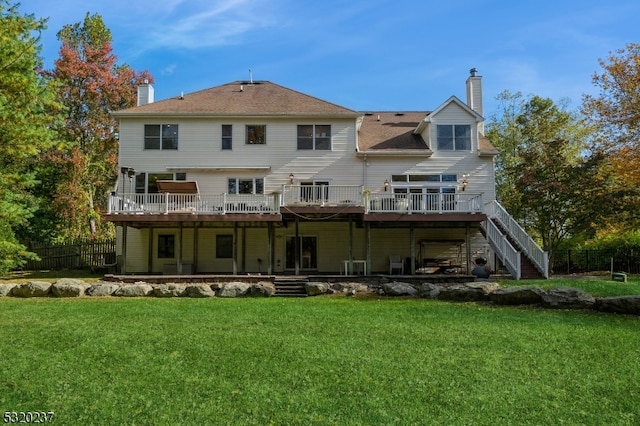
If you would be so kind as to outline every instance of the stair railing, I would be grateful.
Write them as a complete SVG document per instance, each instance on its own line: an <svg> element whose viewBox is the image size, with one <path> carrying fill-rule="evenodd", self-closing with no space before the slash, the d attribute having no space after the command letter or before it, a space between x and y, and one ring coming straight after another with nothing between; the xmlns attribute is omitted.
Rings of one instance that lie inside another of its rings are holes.
<svg viewBox="0 0 640 426"><path fill-rule="evenodd" d="M500 203L494 200L486 205L486 212L489 217L499 222L500 224L523 252L531 261L539 272L546 278L549 278L549 266L548 253L543 250L533 239L504 208Z"/></svg>
<svg viewBox="0 0 640 426"><path fill-rule="evenodd" d="M508 240L507 236L503 234L496 224L490 220L486 220L486 228L487 238L492 248L496 253L512 276L518 281L521 277L521 260L520 253Z"/></svg>

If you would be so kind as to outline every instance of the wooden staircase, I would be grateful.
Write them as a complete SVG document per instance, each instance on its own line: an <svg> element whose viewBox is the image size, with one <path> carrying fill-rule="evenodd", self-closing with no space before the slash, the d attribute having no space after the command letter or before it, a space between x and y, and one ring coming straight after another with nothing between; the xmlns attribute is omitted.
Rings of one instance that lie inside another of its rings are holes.
<svg viewBox="0 0 640 426"><path fill-rule="evenodd" d="M305 286L308 281L308 279L304 277L297 277L285 278L281 277L273 281L276 289L274 296L281 297L306 297L307 295Z"/></svg>
<svg viewBox="0 0 640 426"><path fill-rule="evenodd" d="M540 271L536 267L530 259L521 251L520 253L521 279L544 279L544 277ZM506 237L510 244L517 248L518 244L504 228L499 221L498 221L493 218L489 218L500 230Z"/></svg>
<svg viewBox="0 0 640 426"><path fill-rule="evenodd" d="M544 279L544 277L538 270L528 257L523 253L521 252L520 256L521 262L521 279Z"/></svg>

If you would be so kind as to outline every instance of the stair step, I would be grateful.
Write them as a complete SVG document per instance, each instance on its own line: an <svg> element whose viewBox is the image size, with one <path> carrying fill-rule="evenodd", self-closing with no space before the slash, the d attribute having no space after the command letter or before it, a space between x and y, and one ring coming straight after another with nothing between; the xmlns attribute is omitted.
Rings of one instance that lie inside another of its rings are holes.
<svg viewBox="0 0 640 426"><path fill-rule="evenodd" d="M280 279L274 281L274 285L276 289L275 296L290 297L307 297L306 289L306 285L307 281L298 279Z"/></svg>

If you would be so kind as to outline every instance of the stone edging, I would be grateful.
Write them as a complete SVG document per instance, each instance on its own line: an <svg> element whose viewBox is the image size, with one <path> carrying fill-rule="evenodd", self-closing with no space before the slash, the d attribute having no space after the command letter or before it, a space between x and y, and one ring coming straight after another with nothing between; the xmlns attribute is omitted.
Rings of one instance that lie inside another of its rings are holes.
<svg viewBox="0 0 640 426"><path fill-rule="evenodd" d="M536 286L525 285L512 287L502 287L494 282L473 282L442 284L424 283L418 284L394 281L381 283L343 282L319 282L305 283L306 295L311 296L333 294L356 295L370 295L394 297L415 297L464 302L472 301L481 302L488 302L498 305L535 305L552 309L588 309L604 312L640 315L640 295L596 298L581 290L569 287L560 287L544 290ZM92 284L76 279L63 278L54 283L39 281L30 281L20 284L16 283L0 284L0 297L7 296L22 298L41 297L188 297L196 298L217 297L241 297L245 296L264 297L274 296L276 292L275 285L270 281L257 281L252 283L239 281L208 283L165 283L161 284L141 282L131 283L101 281Z"/></svg>

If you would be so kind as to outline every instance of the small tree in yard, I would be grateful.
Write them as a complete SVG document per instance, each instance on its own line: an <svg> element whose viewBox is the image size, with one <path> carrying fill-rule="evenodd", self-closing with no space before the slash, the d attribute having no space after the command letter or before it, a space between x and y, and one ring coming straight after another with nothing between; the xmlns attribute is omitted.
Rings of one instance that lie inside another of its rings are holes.
<svg viewBox="0 0 640 426"><path fill-rule="evenodd" d="M117 65L117 57L112 53L111 34L104 24L100 16L87 14L82 24L67 25L57 34L61 42L60 57L55 62L55 68L49 75L59 83L58 99L68 108L64 124L56 129L63 143L61 148L49 152L48 159L56 166L49 171L57 175L53 206L60 220L59 239L72 239L80 237L108 235L112 233L112 227L100 225L100 213L106 205L106 199L116 182L118 156L117 123L110 115L111 111L127 108L136 105L136 86L145 80L153 81L148 72L137 72L125 65Z"/></svg>

